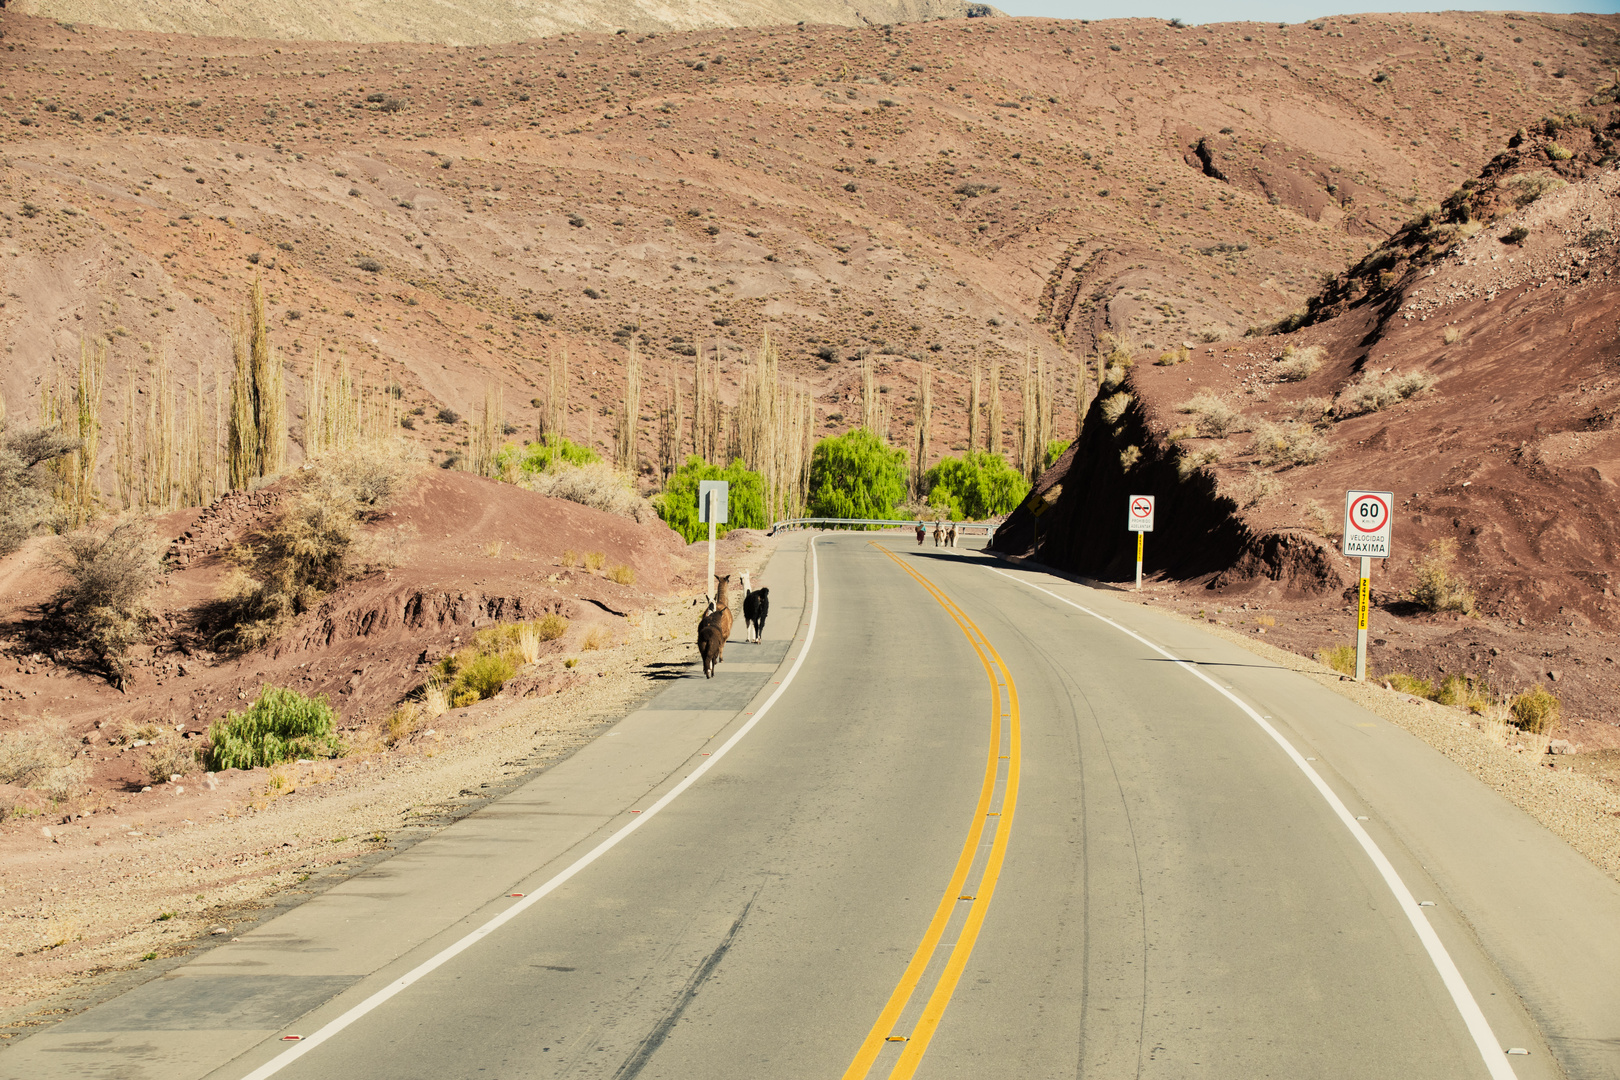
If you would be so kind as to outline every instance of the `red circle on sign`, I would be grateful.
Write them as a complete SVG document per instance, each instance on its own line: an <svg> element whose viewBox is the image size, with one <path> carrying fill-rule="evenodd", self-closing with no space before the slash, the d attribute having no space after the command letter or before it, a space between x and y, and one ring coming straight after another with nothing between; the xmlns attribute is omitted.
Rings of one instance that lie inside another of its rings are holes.
<svg viewBox="0 0 1620 1080"><path fill-rule="evenodd" d="M1130 509L1133 516L1140 518L1145 518L1151 515L1153 511L1153 507L1150 500L1139 498L1132 501Z"/></svg>
<svg viewBox="0 0 1620 1080"><path fill-rule="evenodd" d="M1370 534L1382 531L1388 524L1390 520L1390 508L1383 500L1374 495L1366 494L1359 497L1350 504L1349 513L1350 523L1357 531ZM1362 529L1357 523L1357 508L1365 503L1372 503L1378 507L1380 516L1378 525L1370 529Z"/></svg>

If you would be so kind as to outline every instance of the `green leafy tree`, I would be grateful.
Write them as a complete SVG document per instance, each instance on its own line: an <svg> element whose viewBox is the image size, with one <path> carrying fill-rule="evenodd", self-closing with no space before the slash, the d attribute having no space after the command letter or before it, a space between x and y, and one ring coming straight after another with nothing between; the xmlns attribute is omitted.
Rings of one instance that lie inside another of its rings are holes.
<svg viewBox="0 0 1620 1080"><path fill-rule="evenodd" d="M1027 496L1030 485L1000 454L982 453L967 453L962 458L944 457L925 474L924 486L929 492L929 504L949 512L954 519L979 520L1013 511Z"/></svg>
<svg viewBox="0 0 1620 1080"><path fill-rule="evenodd" d="M1062 455L1066 452L1070 445L1070 440L1054 440L1048 442L1045 453L1042 470L1050 469Z"/></svg>
<svg viewBox="0 0 1620 1080"><path fill-rule="evenodd" d="M820 440L812 452L808 505L810 516L899 520L896 508L906 500L908 488L906 451L886 446L868 429L858 428L841 435Z"/></svg>
<svg viewBox="0 0 1620 1080"><path fill-rule="evenodd" d="M664 491L651 500L659 516L690 543L707 537L707 524L699 521L698 496L700 480L722 480L728 483L728 522L717 527L717 534L722 536L734 528L765 528L769 523L765 518L763 480L760 473L749 471L739 458L723 469L692 455L672 473Z"/></svg>

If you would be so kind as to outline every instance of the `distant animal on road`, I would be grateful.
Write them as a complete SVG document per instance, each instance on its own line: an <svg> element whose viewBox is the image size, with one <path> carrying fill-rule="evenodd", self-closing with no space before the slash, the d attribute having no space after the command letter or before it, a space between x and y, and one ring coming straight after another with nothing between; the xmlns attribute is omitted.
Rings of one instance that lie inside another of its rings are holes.
<svg viewBox="0 0 1620 1080"><path fill-rule="evenodd" d="M944 536L944 532L941 524L937 521L934 526L933 533L934 546L938 547L942 546Z"/></svg>
<svg viewBox="0 0 1620 1080"><path fill-rule="evenodd" d="M745 571L742 576L744 589L743 612L748 635L747 640L757 643L762 639L763 631L769 607L768 588L752 589L749 573Z"/></svg>
<svg viewBox="0 0 1620 1080"><path fill-rule="evenodd" d="M953 523L948 527L947 534L946 546L953 548L957 547L958 529L956 524Z"/></svg>
<svg viewBox="0 0 1620 1080"><path fill-rule="evenodd" d="M730 577L717 575L714 603L700 619L697 644L703 664L704 676L712 679L716 665L721 662L724 646L729 637L733 622L727 591Z"/></svg>

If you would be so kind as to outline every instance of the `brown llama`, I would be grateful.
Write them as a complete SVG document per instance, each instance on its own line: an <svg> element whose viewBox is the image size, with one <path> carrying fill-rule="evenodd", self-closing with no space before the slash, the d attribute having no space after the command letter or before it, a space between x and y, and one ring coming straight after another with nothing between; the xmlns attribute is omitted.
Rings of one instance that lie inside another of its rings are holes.
<svg viewBox="0 0 1620 1080"><path fill-rule="evenodd" d="M724 647L732 628L733 617L727 593L730 576L716 575L715 601L705 612L699 623L697 644L702 659L705 678L712 678L716 666L721 662Z"/></svg>

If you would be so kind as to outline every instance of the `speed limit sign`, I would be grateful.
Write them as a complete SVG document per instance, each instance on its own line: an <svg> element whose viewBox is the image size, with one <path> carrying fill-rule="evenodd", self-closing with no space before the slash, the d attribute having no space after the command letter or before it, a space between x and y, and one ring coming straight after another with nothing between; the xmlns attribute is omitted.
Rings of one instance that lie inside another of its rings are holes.
<svg viewBox="0 0 1620 1080"><path fill-rule="evenodd" d="M1391 551L1393 494L1388 492L1354 491L1347 492L1342 551L1347 556L1357 556L1367 558L1389 558Z"/></svg>

